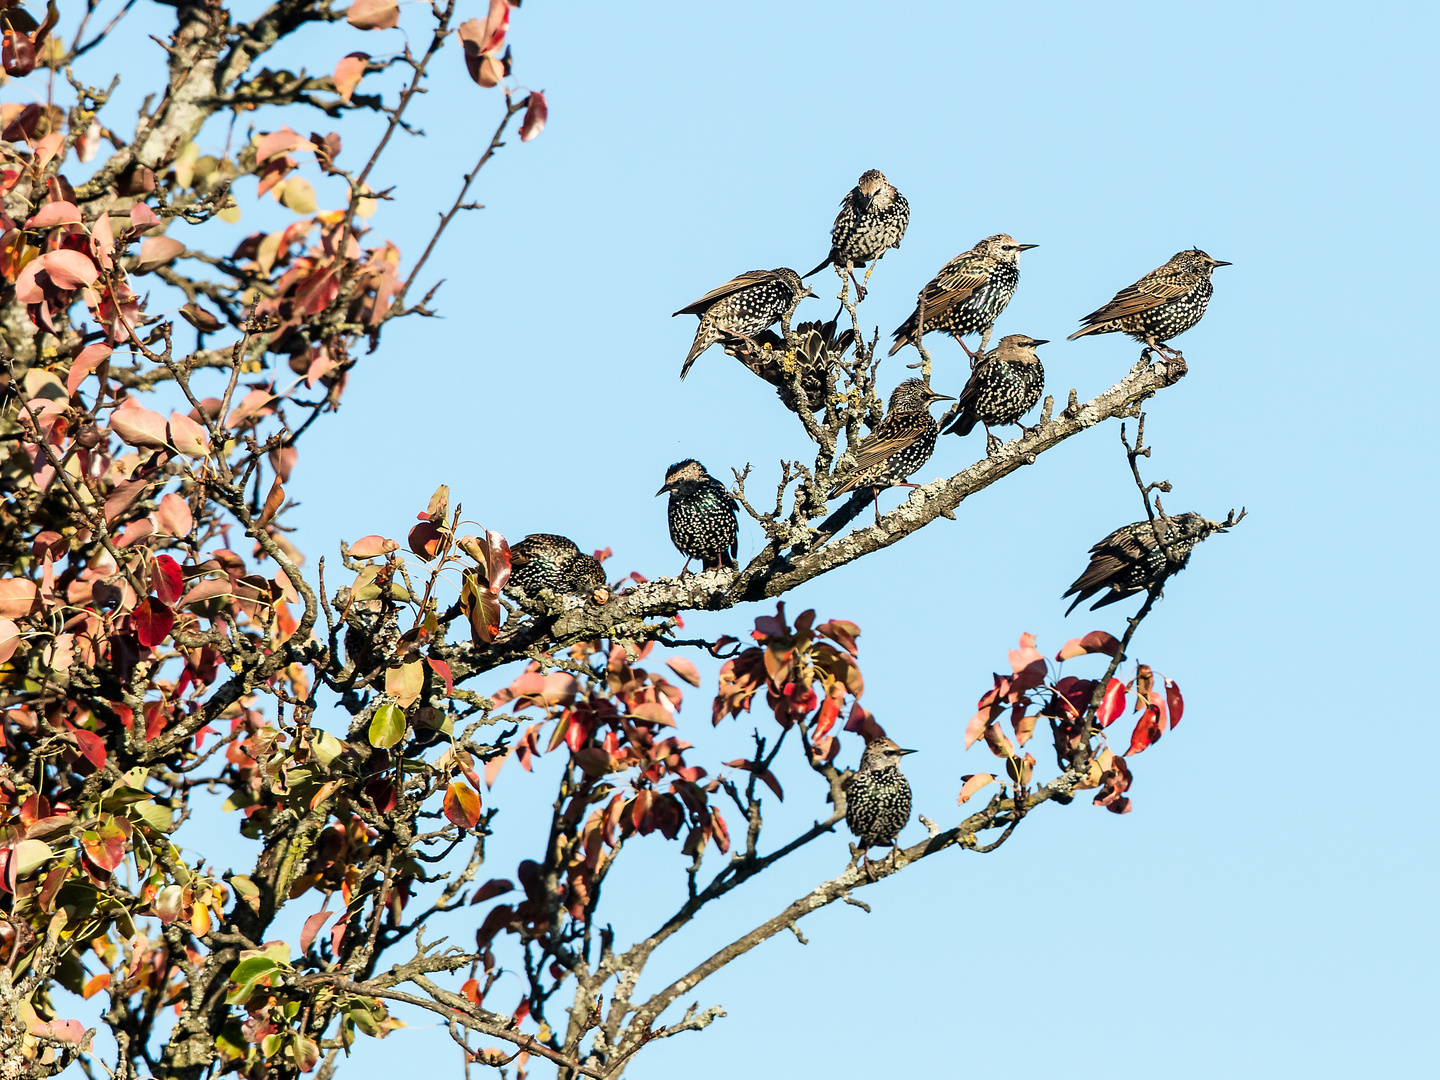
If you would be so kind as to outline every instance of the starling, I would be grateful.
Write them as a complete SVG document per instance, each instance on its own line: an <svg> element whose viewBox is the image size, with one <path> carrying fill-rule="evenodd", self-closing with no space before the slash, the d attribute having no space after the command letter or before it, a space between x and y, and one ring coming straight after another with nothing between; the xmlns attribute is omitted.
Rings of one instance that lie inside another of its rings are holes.
<svg viewBox="0 0 1440 1080"><path fill-rule="evenodd" d="M709 475L701 464L691 458L672 464L667 471L665 483L656 495L669 492L668 520L672 542L687 559L682 575L687 571L691 559L700 558L703 570L734 564L737 550L737 504L720 481Z"/></svg>
<svg viewBox="0 0 1440 1080"><path fill-rule="evenodd" d="M1217 260L1197 248L1179 252L1166 264L1143 276L1139 281L1117 293L1110 302L1082 319L1083 327L1069 336L1069 340L1092 334L1122 332L1158 351L1166 352L1165 342L1196 325L1204 315L1213 290L1211 275L1214 268L1232 264Z"/></svg>
<svg viewBox="0 0 1440 1080"><path fill-rule="evenodd" d="M806 408L813 413L824 409L829 388L829 372L844 356L855 340L854 329L848 328L837 333L837 322L833 319L826 322L810 321L800 323L793 329L797 343L794 359L799 369L800 382ZM783 404L793 411L797 411L782 358L787 356L786 341L772 330L766 329L757 334L753 342L735 338L723 347L754 373L775 387Z"/></svg>
<svg viewBox="0 0 1440 1080"><path fill-rule="evenodd" d="M564 592L571 594L591 596L608 594L607 582L602 565L595 557L580 552L566 563L562 572L561 587Z"/></svg>
<svg viewBox="0 0 1440 1080"><path fill-rule="evenodd" d="M603 570L596 559L581 552L576 544L565 536L554 534L531 534L510 547L511 573L505 589L508 595L513 589L522 590L529 598L538 599L542 589L548 588L556 595L592 595L606 586Z"/></svg>
<svg viewBox="0 0 1440 1080"><path fill-rule="evenodd" d="M824 261L804 276L809 277L831 264L847 270L871 264L865 276L865 281L887 249L899 247L909 222L909 204L879 170L869 170L861 176L856 186L844 197L832 230L832 248ZM865 290L863 283L855 282L859 299L864 300Z"/></svg>
<svg viewBox="0 0 1440 1080"><path fill-rule="evenodd" d="M943 331L950 333L973 359L977 354L964 345L963 335L977 333L982 335L981 352L987 343L991 328L1014 294L1019 278L1017 260L1020 252L1038 246L1033 244L1018 244L1007 234L996 234L981 241L970 250L949 261L920 293L916 311L893 333L894 343L888 355L893 355L915 339L915 330L923 306L924 332Z"/></svg>
<svg viewBox="0 0 1440 1080"><path fill-rule="evenodd" d="M984 355L975 366L958 402L958 415L947 430L963 437L978 423L986 427L987 451L1000 442L988 429L993 425L1015 424L1027 435L1032 430L1019 423L1020 418L1038 403L1044 388L1044 368L1035 350L1047 341L1017 334L1003 337L997 347Z"/></svg>
<svg viewBox="0 0 1440 1080"><path fill-rule="evenodd" d="M879 737L868 742L858 770L850 779L847 787L846 820L848 826L857 837L868 868L868 849L874 846L897 845L899 833L909 821L912 803L910 786L899 767L901 758L915 751L901 748L889 738Z"/></svg>
<svg viewBox="0 0 1440 1080"><path fill-rule="evenodd" d="M1185 567L1195 545L1216 532L1225 531L1226 525L1205 519L1197 513L1188 512L1172 516L1157 517L1166 550L1156 540L1156 528L1149 520L1132 523L1116 530L1092 547L1089 566L1065 593L1066 597L1079 593L1067 610L1067 615L1079 604L1108 586L1110 592L1091 606L1091 611L1137 593L1160 587L1167 578Z"/></svg>
<svg viewBox="0 0 1440 1080"><path fill-rule="evenodd" d="M672 317L684 314L696 314L700 320L695 339L682 367L681 378L685 378L696 359L711 345L731 337L753 340L754 336L779 321L785 332L789 334L789 320L801 299L811 294L795 272L787 267L767 271L748 271L712 290L695 302L674 313Z"/></svg>
<svg viewBox="0 0 1440 1080"><path fill-rule="evenodd" d="M887 413L875 430L863 440L855 450L854 469L843 482L837 481L827 496L831 499L845 492L865 488L877 489L901 484L927 462L934 450L938 427L928 408L934 401L954 399L936 393L920 378L911 378L900 383L892 393Z"/></svg>

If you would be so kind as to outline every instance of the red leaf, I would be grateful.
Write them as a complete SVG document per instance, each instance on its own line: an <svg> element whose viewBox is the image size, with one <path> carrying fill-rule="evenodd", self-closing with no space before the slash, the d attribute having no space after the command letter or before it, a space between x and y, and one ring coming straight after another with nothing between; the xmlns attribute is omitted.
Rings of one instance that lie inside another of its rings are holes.
<svg viewBox="0 0 1440 1080"><path fill-rule="evenodd" d="M464 829L473 829L477 822L481 806L479 794L463 781L458 780L450 783L443 801L444 813L448 820Z"/></svg>
<svg viewBox="0 0 1440 1080"><path fill-rule="evenodd" d="M992 704L979 710L971 719L967 725L965 736L965 748L968 749L986 730L989 725L1000 715L1003 710L1001 706Z"/></svg>
<svg viewBox="0 0 1440 1080"><path fill-rule="evenodd" d="M1184 702L1178 685L1168 678L1164 680L1165 697L1168 708L1170 729L1177 726L1181 719L1184 711Z"/></svg>
<svg viewBox="0 0 1440 1080"><path fill-rule="evenodd" d="M958 799L958 804L963 804L971 798L977 791L995 780L994 775L982 773L962 776L962 785Z"/></svg>
<svg viewBox="0 0 1440 1080"><path fill-rule="evenodd" d="M166 420L161 414L141 407L116 409L111 415L109 428L125 442L138 448L160 449L167 446L168 433Z"/></svg>
<svg viewBox="0 0 1440 1080"><path fill-rule="evenodd" d="M514 886L511 881L504 879L491 879L479 888L470 901L471 904L481 903L513 890Z"/></svg>
<svg viewBox="0 0 1440 1080"><path fill-rule="evenodd" d="M348 103L354 90L365 72L370 54L363 52L353 52L340 60L334 70L333 79L337 93L341 100Z"/></svg>
<svg viewBox="0 0 1440 1080"><path fill-rule="evenodd" d="M97 823L96 827L82 832L81 841L86 855L98 866L107 871L113 872L123 861L126 844L131 830L128 821L107 816Z"/></svg>
<svg viewBox="0 0 1440 1080"><path fill-rule="evenodd" d="M91 373L108 359L112 351L108 345L96 343L87 347L80 352L72 363L66 381L67 393L73 396L81 382Z"/></svg>
<svg viewBox="0 0 1440 1080"><path fill-rule="evenodd" d="M64 201L47 204L26 222L26 229L41 229L63 224L80 224L83 219L79 207L73 203Z"/></svg>
<svg viewBox="0 0 1440 1080"><path fill-rule="evenodd" d="M1163 726L1161 712L1157 706L1151 704L1143 713L1135 728L1126 756L1138 754L1155 742L1159 740L1163 732Z"/></svg>
<svg viewBox="0 0 1440 1080"><path fill-rule="evenodd" d="M99 269L87 255L72 249L60 249L47 253L44 257L44 266L54 284L62 289L71 290L91 285L98 279Z"/></svg>
<svg viewBox="0 0 1440 1080"><path fill-rule="evenodd" d="M369 535L358 540L348 548L347 554L352 558L365 559L386 554L397 550L399 546L397 542L377 535Z"/></svg>
<svg viewBox="0 0 1440 1080"><path fill-rule="evenodd" d="M307 918L303 926L299 941L299 947L302 955L308 952L317 934L327 920L333 916L336 912L326 911L320 911Z"/></svg>
<svg viewBox="0 0 1440 1080"><path fill-rule="evenodd" d="M666 664L683 680L693 686L697 687L701 686L701 678L695 665L687 659L682 657L672 657L666 660Z"/></svg>
<svg viewBox="0 0 1440 1080"><path fill-rule="evenodd" d="M171 610L155 599L147 598L144 602L136 607L132 613L132 619L138 641L142 646L152 648L165 641L174 625L175 617Z"/></svg>
<svg viewBox="0 0 1440 1080"><path fill-rule="evenodd" d="M96 734L84 729L77 728L72 731L82 756L93 765L97 771L103 769L106 761L106 750L103 740Z"/></svg>
<svg viewBox="0 0 1440 1080"><path fill-rule="evenodd" d="M520 141L530 141L537 137L544 128L548 115L548 106L543 93L538 91L532 91L527 98L527 109L520 130Z"/></svg>
<svg viewBox="0 0 1440 1080"><path fill-rule="evenodd" d="M1085 654L1100 653L1114 657L1119 649L1119 641L1112 635L1104 631L1095 631L1078 638L1073 638L1065 644L1056 656L1056 661L1061 661Z"/></svg>
<svg viewBox="0 0 1440 1080"><path fill-rule="evenodd" d="M1126 703L1126 694L1125 685L1113 677L1109 682L1097 714L1096 719L1102 728L1108 727L1124 712Z"/></svg>
<svg viewBox="0 0 1440 1080"><path fill-rule="evenodd" d="M630 715L633 719L669 727L677 727L676 722L665 707L655 702L644 702L630 710Z"/></svg>
<svg viewBox="0 0 1440 1080"><path fill-rule="evenodd" d="M40 610L39 590L35 582L22 578L0 578L0 618L22 618Z"/></svg>
<svg viewBox="0 0 1440 1080"><path fill-rule="evenodd" d="M145 238L141 244L137 263L134 269L135 274L143 274L154 270L172 261L185 251L185 245L179 241L165 236Z"/></svg>
<svg viewBox="0 0 1440 1080"><path fill-rule="evenodd" d="M395 28L399 23L399 9L397 0L356 0L346 11L346 18L350 25L362 30Z"/></svg>
<svg viewBox="0 0 1440 1080"><path fill-rule="evenodd" d="M407 541L410 550L426 561L434 559L439 553L444 543L445 533L430 521L422 521L413 527L408 534Z"/></svg>
<svg viewBox="0 0 1440 1080"><path fill-rule="evenodd" d="M453 693L453 678L449 665L444 661L430 657L426 657L426 662L444 682L447 697Z"/></svg>
<svg viewBox="0 0 1440 1080"><path fill-rule="evenodd" d="M168 606L173 606L183 593L183 577L180 565L169 555L162 554L155 556L152 565L151 585L160 601Z"/></svg>

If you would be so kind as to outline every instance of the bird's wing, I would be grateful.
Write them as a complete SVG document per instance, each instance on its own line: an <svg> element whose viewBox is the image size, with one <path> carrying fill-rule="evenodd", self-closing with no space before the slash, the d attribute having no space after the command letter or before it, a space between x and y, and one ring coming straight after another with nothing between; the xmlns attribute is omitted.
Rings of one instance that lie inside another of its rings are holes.
<svg viewBox="0 0 1440 1080"><path fill-rule="evenodd" d="M710 291L696 301L675 312L672 317L684 314L702 315L718 301L749 286L757 284L773 277L773 272L768 270L753 270L743 273Z"/></svg>
<svg viewBox="0 0 1440 1080"><path fill-rule="evenodd" d="M983 263L951 261L925 287L921 294L923 301L927 326L936 317L969 297L989 281L989 270Z"/></svg>
<svg viewBox="0 0 1440 1080"><path fill-rule="evenodd" d="M1158 307L1179 298L1192 290L1196 283L1193 275L1173 272L1153 271L1132 285L1118 292L1110 302L1083 318L1083 323L1092 325L1139 314Z"/></svg>
<svg viewBox="0 0 1440 1080"><path fill-rule="evenodd" d="M854 470L845 484L838 486L832 490L831 497L864 485L861 479L867 470L913 443L925 433L928 414L886 419L876 431L862 441L856 451Z"/></svg>
<svg viewBox="0 0 1440 1080"><path fill-rule="evenodd" d="M974 416L975 404L980 393L983 377L988 371L991 361L982 358L976 365L958 399L958 412L947 431L967 436L973 428L976 421Z"/></svg>

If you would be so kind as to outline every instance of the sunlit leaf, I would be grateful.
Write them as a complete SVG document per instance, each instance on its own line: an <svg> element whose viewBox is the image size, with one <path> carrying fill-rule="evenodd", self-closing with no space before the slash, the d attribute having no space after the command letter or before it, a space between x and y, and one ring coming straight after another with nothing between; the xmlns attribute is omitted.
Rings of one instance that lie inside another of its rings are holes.
<svg viewBox="0 0 1440 1080"><path fill-rule="evenodd" d="M958 803L963 804L969 800L977 791L996 780L993 775L984 773L967 775L962 777L962 787L959 792Z"/></svg>
<svg viewBox="0 0 1440 1080"><path fill-rule="evenodd" d="M527 107L520 131L521 142L530 141L537 137L543 129L548 118L548 105L543 93L538 91L532 91L527 98Z"/></svg>
<svg viewBox="0 0 1440 1080"><path fill-rule="evenodd" d="M480 796L476 791L463 781L456 780L448 786L443 802L444 813L448 820L464 829L473 829L478 821L480 809Z"/></svg>
<svg viewBox="0 0 1440 1080"><path fill-rule="evenodd" d="M406 718L402 709L392 703L385 703L377 708L369 727L368 738L372 746L383 749L387 749L396 745L403 737L406 727Z"/></svg>
<svg viewBox="0 0 1440 1080"><path fill-rule="evenodd" d="M395 28L399 23L399 8L397 0L356 0L346 11L346 20L354 27L364 30Z"/></svg>
<svg viewBox="0 0 1440 1080"><path fill-rule="evenodd" d="M348 103L355 89L366 70L370 54L363 52L353 52L341 59L334 70L333 79L337 93L341 100Z"/></svg>

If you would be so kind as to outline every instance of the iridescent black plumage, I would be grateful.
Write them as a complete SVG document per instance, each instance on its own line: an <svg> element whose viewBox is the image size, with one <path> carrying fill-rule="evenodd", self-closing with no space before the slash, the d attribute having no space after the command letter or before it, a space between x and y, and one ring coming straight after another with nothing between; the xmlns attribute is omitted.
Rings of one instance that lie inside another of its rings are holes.
<svg viewBox="0 0 1440 1080"><path fill-rule="evenodd" d="M841 208L832 228L832 248L825 260L804 276L808 278L832 263L839 268L857 268L879 260L890 247L898 248L908 226L909 216L908 202L879 170L869 170L861 176L856 186L842 199ZM857 282L860 298L864 298L864 288Z"/></svg>
<svg viewBox="0 0 1440 1080"><path fill-rule="evenodd" d="M1091 610L1116 602L1128 596L1160 586L1169 577L1185 567L1195 545L1226 526L1206 519L1196 513L1188 512L1157 519L1164 543L1156 543L1156 530L1149 520L1132 523L1114 531L1092 547L1089 566L1063 595L1078 595L1067 610L1067 616L1079 604L1103 589L1111 590L1092 606Z"/></svg>
<svg viewBox="0 0 1440 1080"><path fill-rule="evenodd" d="M995 321L1008 304L1018 285L1018 254L1038 245L1019 244L1006 234L996 234L981 241L970 250L949 261L921 292L914 312L893 332L894 341L889 354L893 355L914 339L916 326L923 308L924 332L945 331L957 339L968 354L973 355L961 339L963 335L977 333L987 337Z"/></svg>
<svg viewBox="0 0 1440 1080"><path fill-rule="evenodd" d="M1190 249L1178 253L1168 262L1121 291L1107 304L1081 319L1083 328L1069 336L1069 341L1086 335L1122 332L1153 348L1162 349L1165 342L1196 325L1204 315L1213 290L1211 275L1215 267L1232 265L1215 259L1199 249Z"/></svg>
<svg viewBox="0 0 1440 1080"><path fill-rule="evenodd" d="M1046 340L1016 334L1006 336L977 362L959 399L957 416L947 430L961 436L968 435L977 422L985 427L987 438L987 452L992 443L1000 442L988 431L991 426L1014 424L1028 434L1028 429L1019 423L1020 418L1038 402L1044 390L1044 368L1034 350Z"/></svg>
<svg viewBox="0 0 1440 1080"><path fill-rule="evenodd" d="M557 534L531 534L510 547L511 573L504 591L521 590L531 599L538 599L542 590L548 588L557 596L569 594L589 595L606 586L603 570L595 558L581 552L577 545L568 538Z"/></svg>
<svg viewBox="0 0 1440 1080"><path fill-rule="evenodd" d="M811 293L792 269L778 268L773 270L746 272L707 293L698 300L673 314L696 314L700 320L693 344L682 366L681 379L685 378L694 362L708 347L729 337L751 338L777 322L788 332L790 319L799 301Z"/></svg>
<svg viewBox="0 0 1440 1080"><path fill-rule="evenodd" d="M669 492L668 519L671 538L676 548L688 558L682 576L691 559L700 559L704 570L735 564L738 529L736 513L737 505L722 483L706 472L703 466L692 458L673 464L667 471L666 481L656 496Z"/></svg>
<svg viewBox="0 0 1440 1080"><path fill-rule="evenodd" d="M858 839L858 846L866 852L871 847L896 843L899 833L909 821L912 805L911 788L899 767L902 756L915 751L902 749L890 739L882 737L868 742L859 769L850 779L846 791L846 823Z"/></svg>

